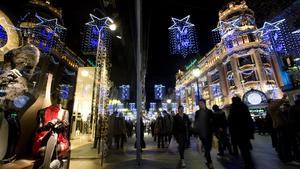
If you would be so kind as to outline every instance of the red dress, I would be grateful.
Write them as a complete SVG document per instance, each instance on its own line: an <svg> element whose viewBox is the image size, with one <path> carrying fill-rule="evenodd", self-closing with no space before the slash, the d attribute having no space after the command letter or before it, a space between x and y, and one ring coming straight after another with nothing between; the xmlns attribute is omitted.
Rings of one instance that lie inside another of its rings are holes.
<svg viewBox="0 0 300 169"><path fill-rule="evenodd" d="M61 156L66 155L67 152L69 148L69 142L67 138L67 123L68 119L65 118L68 117L67 113L69 113L65 110L62 110L59 105L53 105L51 106L46 108L39 111L38 114L37 118L38 124L39 124L43 125L39 127L45 126L51 121L59 119L60 120L64 122L66 121L64 129L59 132L58 133L57 144L61 147L59 155ZM33 149L33 154L38 155L39 153L39 149L44 146L46 146L48 139L51 135L50 129L46 130L37 130L35 134ZM63 113L62 117L59 117L60 113Z"/></svg>

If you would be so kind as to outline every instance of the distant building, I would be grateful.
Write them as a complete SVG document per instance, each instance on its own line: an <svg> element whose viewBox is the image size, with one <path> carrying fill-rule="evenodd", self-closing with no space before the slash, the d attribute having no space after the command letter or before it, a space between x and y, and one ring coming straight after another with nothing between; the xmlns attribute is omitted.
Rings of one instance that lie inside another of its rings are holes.
<svg viewBox="0 0 300 169"><path fill-rule="evenodd" d="M247 104L251 107L252 112L260 113L265 111L267 98L279 98L282 94L279 88L282 84L275 55L270 49L270 45L263 42L261 38L255 32L257 28L253 11L243 1L239 3L229 3L228 7L223 11L219 11L219 19L218 26L215 30L219 31L221 38L220 42L213 47L203 58L199 60L197 65L185 72L181 72L177 74L176 83L176 95L180 104L185 105L188 113L193 112L197 109L196 102L198 90L200 94L200 98L206 99L208 107L212 107L215 103L220 106L228 106L231 102L231 98L236 95L242 97ZM199 67L201 73L197 80L193 75L193 68Z"/></svg>

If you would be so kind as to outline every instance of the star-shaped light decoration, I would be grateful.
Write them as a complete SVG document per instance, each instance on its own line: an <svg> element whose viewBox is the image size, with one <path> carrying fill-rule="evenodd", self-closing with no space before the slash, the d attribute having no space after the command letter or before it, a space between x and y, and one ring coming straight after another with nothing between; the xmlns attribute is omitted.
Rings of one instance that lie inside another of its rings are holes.
<svg viewBox="0 0 300 169"><path fill-rule="evenodd" d="M292 32L294 34L299 34L300 33L300 29L297 30Z"/></svg>
<svg viewBox="0 0 300 169"><path fill-rule="evenodd" d="M271 32L278 31L280 30L279 25L285 21L285 19L281 19L283 20L280 20L276 22L271 23L269 22L265 22L262 28L256 30L252 33L255 33L263 37L264 36Z"/></svg>
<svg viewBox="0 0 300 169"><path fill-rule="evenodd" d="M216 28L211 31L219 31L222 36L229 32L230 31L238 28L239 27L238 24L240 18L237 18L237 19L230 21L220 21L218 24L217 28Z"/></svg>
<svg viewBox="0 0 300 169"><path fill-rule="evenodd" d="M99 33L101 32L103 28L109 28L110 25L113 24L113 20L111 18L107 17L101 18L101 19L92 14L90 14L90 17L92 21L91 21L87 23L86 24L86 25L93 26L99 31Z"/></svg>
<svg viewBox="0 0 300 169"><path fill-rule="evenodd" d="M42 26L49 28L54 32L58 34L62 32L64 30L66 30L66 28L61 25L59 25L58 20L57 18L51 19L47 19L42 17L37 14L35 15L40 21L41 22L37 23L37 25Z"/></svg>
<svg viewBox="0 0 300 169"><path fill-rule="evenodd" d="M20 30L20 29L12 25L8 24L6 19L4 17L0 17L0 24L5 30L8 34L9 34L11 30L16 30L16 31Z"/></svg>
<svg viewBox="0 0 300 169"><path fill-rule="evenodd" d="M181 33L183 33L185 29L185 28L192 27L195 25L189 22L190 15L189 15L187 16L182 19L173 18L173 17L171 18L173 22L173 25L167 29L170 29L168 30L176 29Z"/></svg>

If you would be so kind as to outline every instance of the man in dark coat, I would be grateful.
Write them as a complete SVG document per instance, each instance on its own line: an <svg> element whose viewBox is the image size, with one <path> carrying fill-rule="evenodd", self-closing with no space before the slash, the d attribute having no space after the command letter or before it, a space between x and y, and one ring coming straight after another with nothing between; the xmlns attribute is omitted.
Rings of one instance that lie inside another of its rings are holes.
<svg viewBox="0 0 300 169"><path fill-rule="evenodd" d="M195 113L195 124L194 122L195 132L198 134L201 141L204 147L205 151L205 157L207 161L207 163L206 164L209 169L213 169L214 168L213 166L211 157L210 152L212 147L213 131L213 112L209 109L206 106L206 102L204 99L200 99L199 102L199 111L198 109Z"/></svg>
<svg viewBox="0 0 300 169"><path fill-rule="evenodd" d="M173 123L173 134L179 146L180 162L181 167L185 167L186 166L184 160L184 150L185 150L189 135L188 131L189 131L188 127L189 123L189 119L187 115L183 113L183 106L180 105L178 108L178 113L174 116Z"/></svg>
<svg viewBox="0 0 300 169"><path fill-rule="evenodd" d="M232 100L232 104L230 108L230 112L228 118L229 127L232 141L232 143L237 145L239 148L243 159L245 163L245 169L253 169L254 167L250 151L251 147L251 144L250 139L254 139L254 130L253 121L252 119L247 105L243 103L239 97L233 97Z"/></svg>

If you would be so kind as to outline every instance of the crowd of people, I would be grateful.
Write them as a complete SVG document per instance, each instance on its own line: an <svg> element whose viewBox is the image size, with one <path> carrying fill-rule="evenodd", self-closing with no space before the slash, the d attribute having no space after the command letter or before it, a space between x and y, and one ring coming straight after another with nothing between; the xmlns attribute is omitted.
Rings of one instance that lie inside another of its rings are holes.
<svg viewBox="0 0 300 169"><path fill-rule="evenodd" d="M199 109L194 113L194 118L190 118L186 113L185 115L183 106L179 106L177 114L174 114L174 112L168 113L166 111L158 112L156 119L151 122L150 126L152 135L157 143L157 148L163 148L168 147L172 137L173 136L178 144L178 150L180 157L179 163L181 167L185 167L184 154L185 149L190 146L190 137L193 136L200 140L202 145L201 147L206 160L206 164L209 169L213 169L213 162L210 153L212 148L213 136L217 137L218 143L218 155L222 157L224 156L227 150L229 155L237 156L240 154L244 162L244 169L253 169L255 166L251 154L252 147L251 140L253 141L258 121L253 119L251 116L248 106L242 102L241 98L236 96L232 98L232 103L229 108L227 114L215 104L211 110L207 108L205 99L201 99L198 101ZM264 130L258 130L259 133L268 133L272 138L272 144L278 153L280 159L286 164L288 164L300 166L297 160L299 160L300 140L300 99L296 100L295 106L291 106L285 101L286 95L280 100L274 101L270 100L267 113L264 119L265 126ZM271 128L267 126L271 124Z"/></svg>

